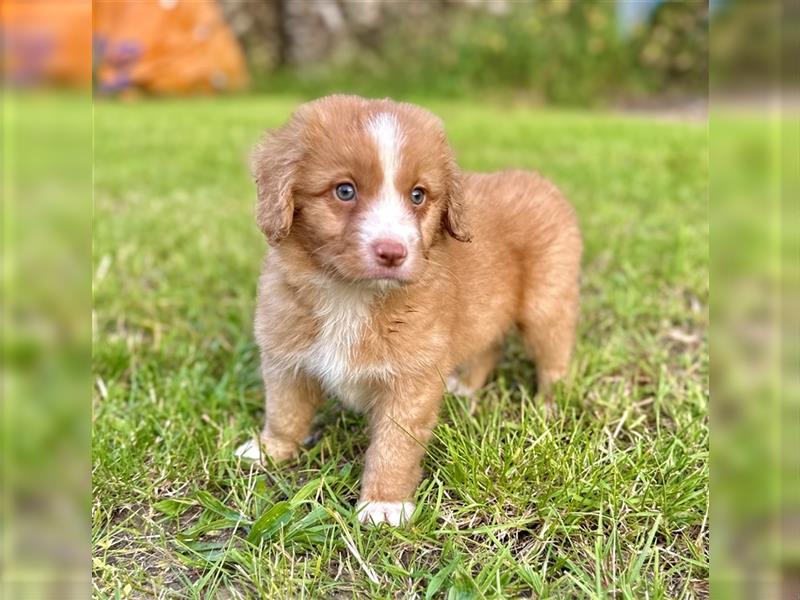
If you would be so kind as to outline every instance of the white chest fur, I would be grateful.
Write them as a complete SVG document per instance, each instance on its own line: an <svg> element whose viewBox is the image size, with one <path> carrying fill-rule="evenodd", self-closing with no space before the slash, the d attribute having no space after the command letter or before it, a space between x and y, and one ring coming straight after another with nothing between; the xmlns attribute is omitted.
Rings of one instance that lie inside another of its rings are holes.
<svg viewBox="0 0 800 600"><path fill-rule="evenodd" d="M302 361L304 370L317 378L328 393L336 394L344 403L354 408L363 408L369 403L370 385L375 379L385 375L386 369L357 359L355 351L370 324L372 307L375 300L375 291L342 284L328 284L325 288L315 309L315 317L319 326L317 337L304 354Z"/></svg>

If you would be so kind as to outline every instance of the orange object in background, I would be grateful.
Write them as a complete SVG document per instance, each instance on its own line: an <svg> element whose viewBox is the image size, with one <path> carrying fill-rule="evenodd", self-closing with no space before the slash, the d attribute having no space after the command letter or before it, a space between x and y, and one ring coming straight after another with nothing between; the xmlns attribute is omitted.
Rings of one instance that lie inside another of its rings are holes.
<svg viewBox="0 0 800 600"><path fill-rule="evenodd" d="M94 30L97 85L102 92L115 93L138 90L155 94L180 94L207 93L242 89L249 82L244 57L240 46L225 22L215 0L94 0Z"/></svg>
<svg viewBox="0 0 800 600"><path fill-rule="evenodd" d="M44 83L71 86L88 87L92 79L92 0L1 0L0 5L0 38L2 42L2 78L13 85L27 87Z"/></svg>

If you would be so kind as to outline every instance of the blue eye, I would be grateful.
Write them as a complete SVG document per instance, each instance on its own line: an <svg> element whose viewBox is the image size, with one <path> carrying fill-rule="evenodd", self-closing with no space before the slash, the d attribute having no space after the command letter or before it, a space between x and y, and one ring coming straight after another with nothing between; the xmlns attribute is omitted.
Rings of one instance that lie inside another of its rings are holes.
<svg viewBox="0 0 800 600"><path fill-rule="evenodd" d="M356 195L356 190L354 185L349 183L341 183L336 186L335 190L335 194L337 198L343 201L350 201L354 199Z"/></svg>
<svg viewBox="0 0 800 600"><path fill-rule="evenodd" d="M410 198L412 203L416 205L420 205L424 202L425 198L425 192L421 187L416 187L411 191Z"/></svg>

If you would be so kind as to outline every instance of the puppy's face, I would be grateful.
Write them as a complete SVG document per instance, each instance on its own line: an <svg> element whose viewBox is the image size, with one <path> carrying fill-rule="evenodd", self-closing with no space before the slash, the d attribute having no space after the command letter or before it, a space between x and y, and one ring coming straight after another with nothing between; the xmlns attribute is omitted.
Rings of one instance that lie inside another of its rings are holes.
<svg viewBox="0 0 800 600"><path fill-rule="evenodd" d="M302 106L284 127L268 133L255 150L253 168L259 194L257 221L273 246L291 237L325 273L351 281L414 281L425 267L430 247L446 233L464 242L468 238L461 222L461 178L438 117L413 105L333 95Z"/></svg>

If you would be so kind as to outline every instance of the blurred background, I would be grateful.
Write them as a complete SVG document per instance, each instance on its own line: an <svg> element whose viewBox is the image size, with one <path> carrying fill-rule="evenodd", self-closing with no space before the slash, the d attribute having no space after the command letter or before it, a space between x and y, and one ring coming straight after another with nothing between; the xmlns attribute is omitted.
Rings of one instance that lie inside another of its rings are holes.
<svg viewBox="0 0 800 600"><path fill-rule="evenodd" d="M339 91L401 98L466 98L511 105L563 105L573 109L634 111L704 120L711 74L712 270L715 286L712 383L715 394L712 484L714 488L712 575L724 591L758 590L764 582L786 592L796 585L798 516L797 289L797 163L797 4L774 1L544 0L435 0L431 1L329 0L198 1L4 0L1 11L3 98L3 457L3 597L65 597L68 588L81 598L87 575L91 416L89 369L91 336L92 97L106 101L141 101L150 96L198 96L225 94L287 94L301 99ZM30 592L31 572L41 574L41 594ZM782 322L795 325L782 337Z"/></svg>
<svg viewBox="0 0 800 600"><path fill-rule="evenodd" d="M11 2L3 19L16 25L7 35L7 77L17 85L32 85L45 81L82 84L92 79L100 94L130 97L139 94L192 94L251 90L257 92L294 92L311 95L344 90L367 95L463 96L467 94L505 95L529 102L580 105L656 104L706 97L708 76L708 6L705 0L673 2L658 0L573 1L569 0L446 0L389 2L384 0L225 0L213 1L145 0L134 2L95 2L93 14L86 1ZM92 39L75 39L76 28L89 27L94 22ZM93 58L91 74L84 59L91 47Z"/></svg>

